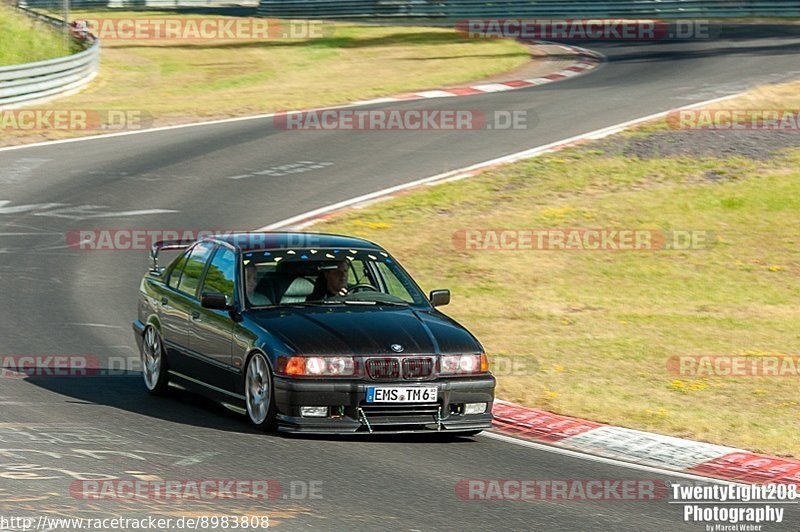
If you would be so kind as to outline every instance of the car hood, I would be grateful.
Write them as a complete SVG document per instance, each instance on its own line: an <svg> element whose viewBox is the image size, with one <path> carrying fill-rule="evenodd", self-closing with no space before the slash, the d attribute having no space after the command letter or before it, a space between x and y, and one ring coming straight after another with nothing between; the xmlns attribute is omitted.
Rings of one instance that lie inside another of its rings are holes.
<svg viewBox="0 0 800 532"><path fill-rule="evenodd" d="M436 311L423 311L410 308L380 307L359 308L349 307L322 308L318 307L264 310L253 313L252 319L276 339L283 342L288 349L298 354L366 355L383 354L398 355L391 347L395 343L403 347L403 354L475 353L481 350L480 344L469 332L455 321Z"/></svg>

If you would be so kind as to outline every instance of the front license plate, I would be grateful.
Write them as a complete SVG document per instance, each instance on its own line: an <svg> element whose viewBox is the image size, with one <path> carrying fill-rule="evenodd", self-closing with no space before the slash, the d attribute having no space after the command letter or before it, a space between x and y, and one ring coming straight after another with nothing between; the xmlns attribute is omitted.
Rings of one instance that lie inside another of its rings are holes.
<svg viewBox="0 0 800 532"><path fill-rule="evenodd" d="M418 402L422 403L437 402L437 387L368 387L366 399L367 403L413 403Z"/></svg>

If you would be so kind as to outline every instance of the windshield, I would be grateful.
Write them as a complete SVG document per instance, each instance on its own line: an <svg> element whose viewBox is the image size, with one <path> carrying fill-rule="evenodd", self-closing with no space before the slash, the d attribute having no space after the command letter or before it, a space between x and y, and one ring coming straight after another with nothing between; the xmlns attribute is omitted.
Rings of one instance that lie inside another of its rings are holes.
<svg viewBox="0 0 800 532"><path fill-rule="evenodd" d="M373 250L322 248L300 248L296 249L264 250L248 252L243 255L245 278L245 293L248 303L254 307L297 305L347 304L428 305L427 299L410 277L387 252Z"/></svg>

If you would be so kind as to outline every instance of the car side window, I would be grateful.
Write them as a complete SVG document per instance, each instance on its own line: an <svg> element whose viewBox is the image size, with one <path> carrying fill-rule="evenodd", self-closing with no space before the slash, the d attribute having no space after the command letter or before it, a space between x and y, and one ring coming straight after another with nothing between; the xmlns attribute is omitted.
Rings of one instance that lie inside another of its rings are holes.
<svg viewBox="0 0 800 532"><path fill-rule="evenodd" d="M177 289L182 273L191 250L186 252L178 258L174 267L170 271L168 281L168 285L170 288Z"/></svg>
<svg viewBox="0 0 800 532"><path fill-rule="evenodd" d="M236 257L234 251L224 247L219 247L215 253L213 258L208 268L203 284L202 293L221 293L225 295L228 304L233 304L235 281Z"/></svg>
<svg viewBox="0 0 800 532"><path fill-rule="evenodd" d="M213 248L213 244L207 243L201 243L194 247L189 255L185 265L178 285L177 290L189 296L195 297L202 273L205 267L206 263Z"/></svg>

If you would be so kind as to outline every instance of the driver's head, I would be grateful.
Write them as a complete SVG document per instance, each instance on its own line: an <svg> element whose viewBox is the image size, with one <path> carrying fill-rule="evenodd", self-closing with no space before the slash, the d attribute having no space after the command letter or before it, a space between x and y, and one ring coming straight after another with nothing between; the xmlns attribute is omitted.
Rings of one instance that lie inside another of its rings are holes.
<svg viewBox="0 0 800 532"><path fill-rule="evenodd" d="M337 262L326 264L321 268L324 276L328 292L332 294L337 294L343 289L347 287L347 281L349 269L349 263L346 261L335 261Z"/></svg>

